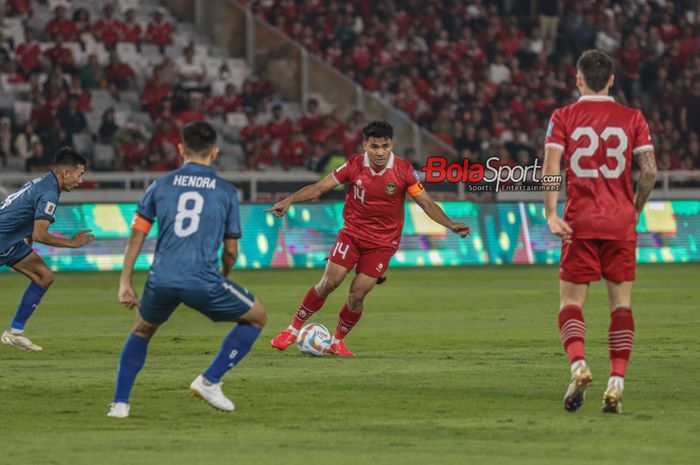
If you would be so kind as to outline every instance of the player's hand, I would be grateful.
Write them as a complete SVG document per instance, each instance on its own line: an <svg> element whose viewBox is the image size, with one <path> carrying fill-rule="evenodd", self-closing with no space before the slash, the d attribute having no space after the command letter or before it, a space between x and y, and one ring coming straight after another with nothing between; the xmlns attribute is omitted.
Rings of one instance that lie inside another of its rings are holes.
<svg viewBox="0 0 700 465"><path fill-rule="evenodd" d="M463 223L459 222L460 223L453 223L451 227L450 226L451 231L452 231L457 234L462 238L463 238L469 235L471 231L469 226Z"/></svg>
<svg viewBox="0 0 700 465"><path fill-rule="evenodd" d="M124 306L129 309L140 308L140 302L136 293L131 285L120 284L118 296L120 304Z"/></svg>
<svg viewBox="0 0 700 465"><path fill-rule="evenodd" d="M92 230L79 230L71 239L71 247L76 248L82 247L92 242L95 238L94 234L90 234Z"/></svg>
<svg viewBox="0 0 700 465"><path fill-rule="evenodd" d="M264 212L272 212L276 216L282 218L286 213L291 205L291 201L287 198L275 203L271 209L264 210Z"/></svg>
<svg viewBox="0 0 700 465"><path fill-rule="evenodd" d="M547 223L550 231L554 234L560 237L563 241L568 243L571 242L571 238L573 230L564 220L557 215L553 214L547 219Z"/></svg>

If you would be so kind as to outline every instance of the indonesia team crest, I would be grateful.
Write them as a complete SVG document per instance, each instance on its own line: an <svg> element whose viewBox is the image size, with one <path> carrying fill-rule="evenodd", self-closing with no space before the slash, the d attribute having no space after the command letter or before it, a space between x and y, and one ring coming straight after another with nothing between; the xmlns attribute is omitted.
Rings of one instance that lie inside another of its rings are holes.
<svg viewBox="0 0 700 465"><path fill-rule="evenodd" d="M387 194L394 194L396 191L396 183L392 182L387 182L386 185L385 190Z"/></svg>

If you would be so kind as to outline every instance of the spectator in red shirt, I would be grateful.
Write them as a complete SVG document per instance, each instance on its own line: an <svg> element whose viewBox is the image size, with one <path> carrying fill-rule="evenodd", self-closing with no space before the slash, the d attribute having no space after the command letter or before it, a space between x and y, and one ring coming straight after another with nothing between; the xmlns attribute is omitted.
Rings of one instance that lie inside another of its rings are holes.
<svg viewBox="0 0 700 465"><path fill-rule="evenodd" d="M323 117L320 113L318 100L314 99L309 99L307 103L307 112L300 118L299 123L302 131L308 139L311 139L313 135L323 129Z"/></svg>
<svg viewBox="0 0 700 465"><path fill-rule="evenodd" d="M198 121L203 121L206 117L202 111L202 99L201 95L197 93L190 94L189 104L186 109L179 112L176 116L179 126L182 127L191 122Z"/></svg>
<svg viewBox="0 0 700 465"><path fill-rule="evenodd" d="M291 139L282 144L279 151L278 158L282 167L286 170L292 167L300 167L305 166L310 154L310 149L304 138L302 133L298 132L293 132L291 138Z"/></svg>
<svg viewBox="0 0 700 465"><path fill-rule="evenodd" d="M172 90L170 85L162 80L161 73L161 66L159 65L154 67L152 78L146 82L141 98L141 101L146 109L153 115L157 113L162 100L171 95Z"/></svg>
<svg viewBox="0 0 700 465"><path fill-rule="evenodd" d="M117 54L113 52L110 56L110 61L108 65L105 69L105 77L109 85L121 91L124 90L134 90L136 87L135 79L136 75L132 68L128 64L121 62Z"/></svg>
<svg viewBox="0 0 700 465"><path fill-rule="evenodd" d="M256 120L258 115L252 111L248 111L246 117L247 115L247 124L240 131L240 138L245 141L261 138L267 135L265 127L258 124Z"/></svg>
<svg viewBox="0 0 700 465"><path fill-rule="evenodd" d="M123 24L122 37L125 42L137 44L140 43L143 31L141 24L137 21L136 16L136 9L131 8L126 11L126 20Z"/></svg>
<svg viewBox="0 0 700 465"><path fill-rule="evenodd" d="M25 74L28 74L39 71L40 63L40 58L42 54L39 44L35 39L35 34L32 29L26 28L25 31L25 41L16 48L16 56L22 70Z"/></svg>
<svg viewBox="0 0 700 465"><path fill-rule="evenodd" d="M116 44L120 39L124 27L122 22L114 18L114 7L110 4L106 4L103 10L103 17L94 24L93 29L98 39L102 41L108 50L114 50Z"/></svg>
<svg viewBox="0 0 700 465"><path fill-rule="evenodd" d="M293 123L289 118L283 115L282 105L276 103L272 108L272 120L267 125L267 132L271 138L276 139L284 143L291 137L293 130Z"/></svg>
<svg viewBox="0 0 700 465"><path fill-rule="evenodd" d="M6 0L6 7L8 16L14 16L31 17L33 13L32 7L31 0Z"/></svg>
<svg viewBox="0 0 700 465"><path fill-rule="evenodd" d="M75 59L71 50L63 45L63 41L60 34L56 34L54 38L55 42L54 46L46 50L45 53L46 58L50 61L52 67L57 65L62 67L67 72L73 72L75 68Z"/></svg>
<svg viewBox="0 0 700 465"><path fill-rule="evenodd" d="M79 109L84 112L89 112L91 109L91 95L89 91L82 88L82 83L79 75L74 73L71 77L71 81L69 89L69 94L76 96L78 104Z"/></svg>
<svg viewBox="0 0 700 465"><path fill-rule="evenodd" d="M66 18L66 10L64 6L59 4L54 11L54 17L45 25L45 33L47 37L53 37L57 34L65 41L72 41L76 39L77 30L75 23L71 20Z"/></svg>
<svg viewBox="0 0 700 465"><path fill-rule="evenodd" d="M147 25L146 37L149 42L165 47L167 45L171 44L172 40L173 26L165 20L162 8L159 8L154 12L152 21Z"/></svg>

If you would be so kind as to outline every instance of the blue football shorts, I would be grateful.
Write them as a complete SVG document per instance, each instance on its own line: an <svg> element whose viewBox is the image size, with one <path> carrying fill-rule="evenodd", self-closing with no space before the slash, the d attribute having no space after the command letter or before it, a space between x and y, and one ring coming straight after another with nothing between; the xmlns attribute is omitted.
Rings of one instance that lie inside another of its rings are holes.
<svg viewBox="0 0 700 465"><path fill-rule="evenodd" d="M23 240L16 243L7 249L0 252L0 266L6 266L11 267L29 255L33 250L27 243Z"/></svg>
<svg viewBox="0 0 700 465"><path fill-rule="evenodd" d="M252 308L255 298L249 291L230 280L225 279L205 289L190 290L167 287L155 287L150 282L146 283L141 301L140 314L145 321L151 324L162 324L167 320L178 306L182 303L198 311L213 321L235 321Z"/></svg>

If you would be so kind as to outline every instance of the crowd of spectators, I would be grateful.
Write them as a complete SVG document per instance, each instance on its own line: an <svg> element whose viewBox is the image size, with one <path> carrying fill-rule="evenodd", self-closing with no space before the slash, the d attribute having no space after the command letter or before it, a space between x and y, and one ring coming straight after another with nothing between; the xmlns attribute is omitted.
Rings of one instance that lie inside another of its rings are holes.
<svg viewBox="0 0 700 465"><path fill-rule="evenodd" d="M51 162L51 154L65 144L88 150L96 145L112 147L115 161L101 169L164 171L178 166L180 162L177 146L180 142L180 129L188 122L207 119L216 122L233 143L241 146L243 167L250 170L299 167L315 169L330 145L356 153L361 119L355 114L342 121L333 115L322 115L315 100L308 102L308 113L293 121L284 115L282 105L272 103L273 90L270 84L255 75L243 80L237 85L228 62L222 59L214 70L206 55L193 44L183 48L178 57L165 49L172 44L175 26L166 20L163 9L154 10L148 24L139 23L134 8L117 15L113 5L106 3L100 17L92 20L87 9L59 4L41 30L29 26L34 7L46 7L35 2L7 0L3 26L19 18L22 29L0 36L0 62L3 91L20 101L26 100L27 114L21 117L16 107L0 109L0 169L43 171ZM132 44L136 52L145 44L157 45L162 52L150 66L144 66L132 54L130 59L122 54L123 44ZM96 105L93 96L106 93L115 106ZM95 44L103 48L105 56L101 63ZM130 107L123 101L130 95L137 101ZM228 125L229 115L239 116L238 121ZM80 63L76 58L76 51L84 56Z"/></svg>
<svg viewBox="0 0 700 465"><path fill-rule="evenodd" d="M286 0L256 0L245 2L266 20L385 101L398 108L456 148L463 157L477 159L494 154L523 163L539 153L551 110L576 100L575 61L582 51L596 47L608 53L616 61L616 84L611 91L617 101L643 110L652 130L660 169L700 169L698 138L700 131L700 3L696 1L638 0L583 2L576 0L503 1L461 0L338 0L302 2Z"/></svg>

